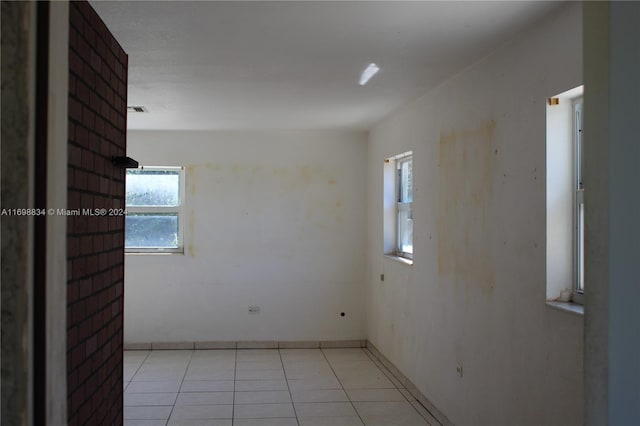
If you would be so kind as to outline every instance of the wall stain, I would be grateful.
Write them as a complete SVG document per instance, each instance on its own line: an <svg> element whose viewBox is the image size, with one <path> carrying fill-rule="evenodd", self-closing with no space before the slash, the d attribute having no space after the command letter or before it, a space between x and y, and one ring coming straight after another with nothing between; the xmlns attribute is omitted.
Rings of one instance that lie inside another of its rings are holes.
<svg viewBox="0 0 640 426"><path fill-rule="evenodd" d="M338 230L344 226L346 201L340 183L342 176L342 171L322 164L270 165L253 162L235 162L224 164L207 162L187 166L187 192L193 201L201 199L205 193L212 197L215 190L216 202L222 202L229 197L233 198L236 208L244 208L239 213L245 221L255 220L247 216L261 216L260 220L267 224L271 219L267 216L278 211L270 206L270 202L262 203L255 200L265 198L268 193L273 200L280 200L286 204L300 206L288 211L293 220L299 220L310 228L326 230ZM185 253L195 257L196 247L193 243L195 236L194 221L203 219L189 210L188 224L185 233ZM229 186L224 185L224 176L228 176Z"/></svg>
<svg viewBox="0 0 640 426"><path fill-rule="evenodd" d="M438 274L453 277L455 282L477 287L485 294L490 294L494 288L495 280L494 264L490 247L491 235L491 226L487 222L487 215L493 193L493 180L495 165L495 121L492 120L477 129L468 131L441 133L439 146L438 215Z"/></svg>
<svg viewBox="0 0 640 426"><path fill-rule="evenodd" d="M303 184L307 185L311 184L313 179L313 175L310 166L304 165L306 166L301 167L300 172L301 180Z"/></svg>
<svg viewBox="0 0 640 426"><path fill-rule="evenodd" d="M193 242L195 234L194 230L195 230L195 209L189 209L189 217L187 223L187 227L188 231L186 237L188 242L187 247L187 254L192 257L196 257L196 251Z"/></svg>
<svg viewBox="0 0 640 426"><path fill-rule="evenodd" d="M289 169L286 167L274 167L272 170L272 174L278 176L286 177L289 173Z"/></svg>

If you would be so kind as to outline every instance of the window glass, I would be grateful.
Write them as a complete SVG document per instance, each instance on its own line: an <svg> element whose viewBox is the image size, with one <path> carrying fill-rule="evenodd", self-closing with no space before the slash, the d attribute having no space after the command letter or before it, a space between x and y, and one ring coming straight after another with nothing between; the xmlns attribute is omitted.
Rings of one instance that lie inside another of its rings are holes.
<svg viewBox="0 0 640 426"><path fill-rule="evenodd" d="M178 234L179 232L178 224L179 219L177 214L131 214L126 216L125 241L125 247L132 248L179 248Z"/></svg>
<svg viewBox="0 0 640 426"><path fill-rule="evenodd" d="M412 258L413 252L413 226L412 213L413 191L412 160L411 155L397 160L398 180L397 227L397 255L403 257Z"/></svg>
<svg viewBox="0 0 640 426"><path fill-rule="evenodd" d="M400 162L400 195L399 202L412 202L413 189L412 178L412 158Z"/></svg>
<svg viewBox="0 0 640 426"><path fill-rule="evenodd" d="M413 228L412 213L411 209L407 208L408 209L399 209L398 214L398 236L399 234L398 248L401 253L406 253L413 254Z"/></svg>
<svg viewBox="0 0 640 426"><path fill-rule="evenodd" d="M127 171L126 194L126 202L127 206L178 206L180 203L180 172L177 170L153 170L135 169Z"/></svg>

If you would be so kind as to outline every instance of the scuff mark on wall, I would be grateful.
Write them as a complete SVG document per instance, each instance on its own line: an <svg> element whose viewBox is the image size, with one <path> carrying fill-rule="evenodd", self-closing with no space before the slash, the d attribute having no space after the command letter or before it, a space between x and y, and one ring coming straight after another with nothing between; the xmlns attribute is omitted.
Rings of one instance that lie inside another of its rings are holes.
<svg viewBox="0 0 640 426"><path fill-rule="evenodd" d="M493 178L496 158L494 144L496 123L492 120L484 125L472 131L441 133L439 146L438 215L438 274L452 276L455 283L477 287L485 294L491 293L495 283L494 264L491 251L491 225L488 220L489 209L493 192Z"/></svg>

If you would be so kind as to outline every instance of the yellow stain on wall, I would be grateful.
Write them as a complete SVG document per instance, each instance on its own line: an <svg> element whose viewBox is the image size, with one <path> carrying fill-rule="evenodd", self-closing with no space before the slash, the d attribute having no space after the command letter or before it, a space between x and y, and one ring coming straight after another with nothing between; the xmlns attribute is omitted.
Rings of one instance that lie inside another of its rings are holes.
<svg viewBox="0 0 640 426"><path fill-rule="evenodd" d="M484 294L490 293L494 288L495 274L490 244L491 240L491 229L486 217L491 204L495 163L494 147L496 122L492 120L479 128L471 131L442 133L440 137L439 151L438 210L438 274L452 276L454 281L479 287Z"/></svg>
<svg viewBox="0 0 640 426"><path fill-rule="evenodd" d="M188 232L187 236L189 243L186 248L187 248L187 254L192 257L195 257L195 249L193 244L193 240L195 236L195 213L194 209L189 209L189 217L187 223Z"/></svg>

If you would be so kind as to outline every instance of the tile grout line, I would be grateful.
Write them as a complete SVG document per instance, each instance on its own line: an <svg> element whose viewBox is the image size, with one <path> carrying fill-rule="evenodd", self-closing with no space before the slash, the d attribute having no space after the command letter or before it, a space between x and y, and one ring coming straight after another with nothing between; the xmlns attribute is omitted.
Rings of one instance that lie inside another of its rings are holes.
<svg viewBox="0 0 640 426"><path fill-rule="evenodd" d="M123 410L122 408L123 416L123 423L125 422L124 417L124 410L126 406L125 403L125 396L124 394L131 383L151 354L151 350L149 350L147 354L134 373L131 377L131 378L128 382L127 386L123 389ZM123 351L123 363L124 361L124 352L126 351ZM165 424L165 426L168 422L168 418Z"/></svg>
<svg viewBox="0 0 640 426"><path fill-rule="evenodd" d="M166 425L168 425L176 405L177 401L177 399L179 395L187 373L190 366L190 364L194 354L194 350L191 350L191 353L181 381L179 386L178 391L176 394L176 400L174 400L171 411L168 418L167 417Z"/></svg>
<svg viewBox="0 0 640 426"><path fill-rule="evenodd" d="M235 424L235 405L236 405L235 401L236 387L237 367L238 351L237 346L236 344L236 349L234 349L234 372L233 389L232 410L232 417L231 422L232 426Z"/></svg>
<svg viewBox="0 0 640 426"><path fill-rule="evenodd" d="M287 389L291 400L291 404L293 409L295 418L296 420L296 424L299 426L300 424L293 399L287 376L286 371L282 357L281 351L278 347L278 352L282 367L286 385L287 385Z"/></svg>
<svg viewBox="0 0 640 426"><path fill-rule="evenodd" d="M320 350L322 354L334 375L338 381L343 391L347 397L349 402L359 418L363 425L366 425L365 421L362 418L360 414L356 408L351 398L347 393L342 382L336 373L333 367L327 357L322 347ZM362 348L358 348L361 349L362 351Z"/></svg>
<svg viewBox="0 0 640 426"><path fill-rule="evenodd" d="M145 357L143 361L140 364L134 373L131 377L131 379L129 380L127 385L123 391L123 393L125 392L129 385L134 379L142 367L142 365L146 362L149 357L151 353L151 350L147 351L149 352Z"/></svg>

